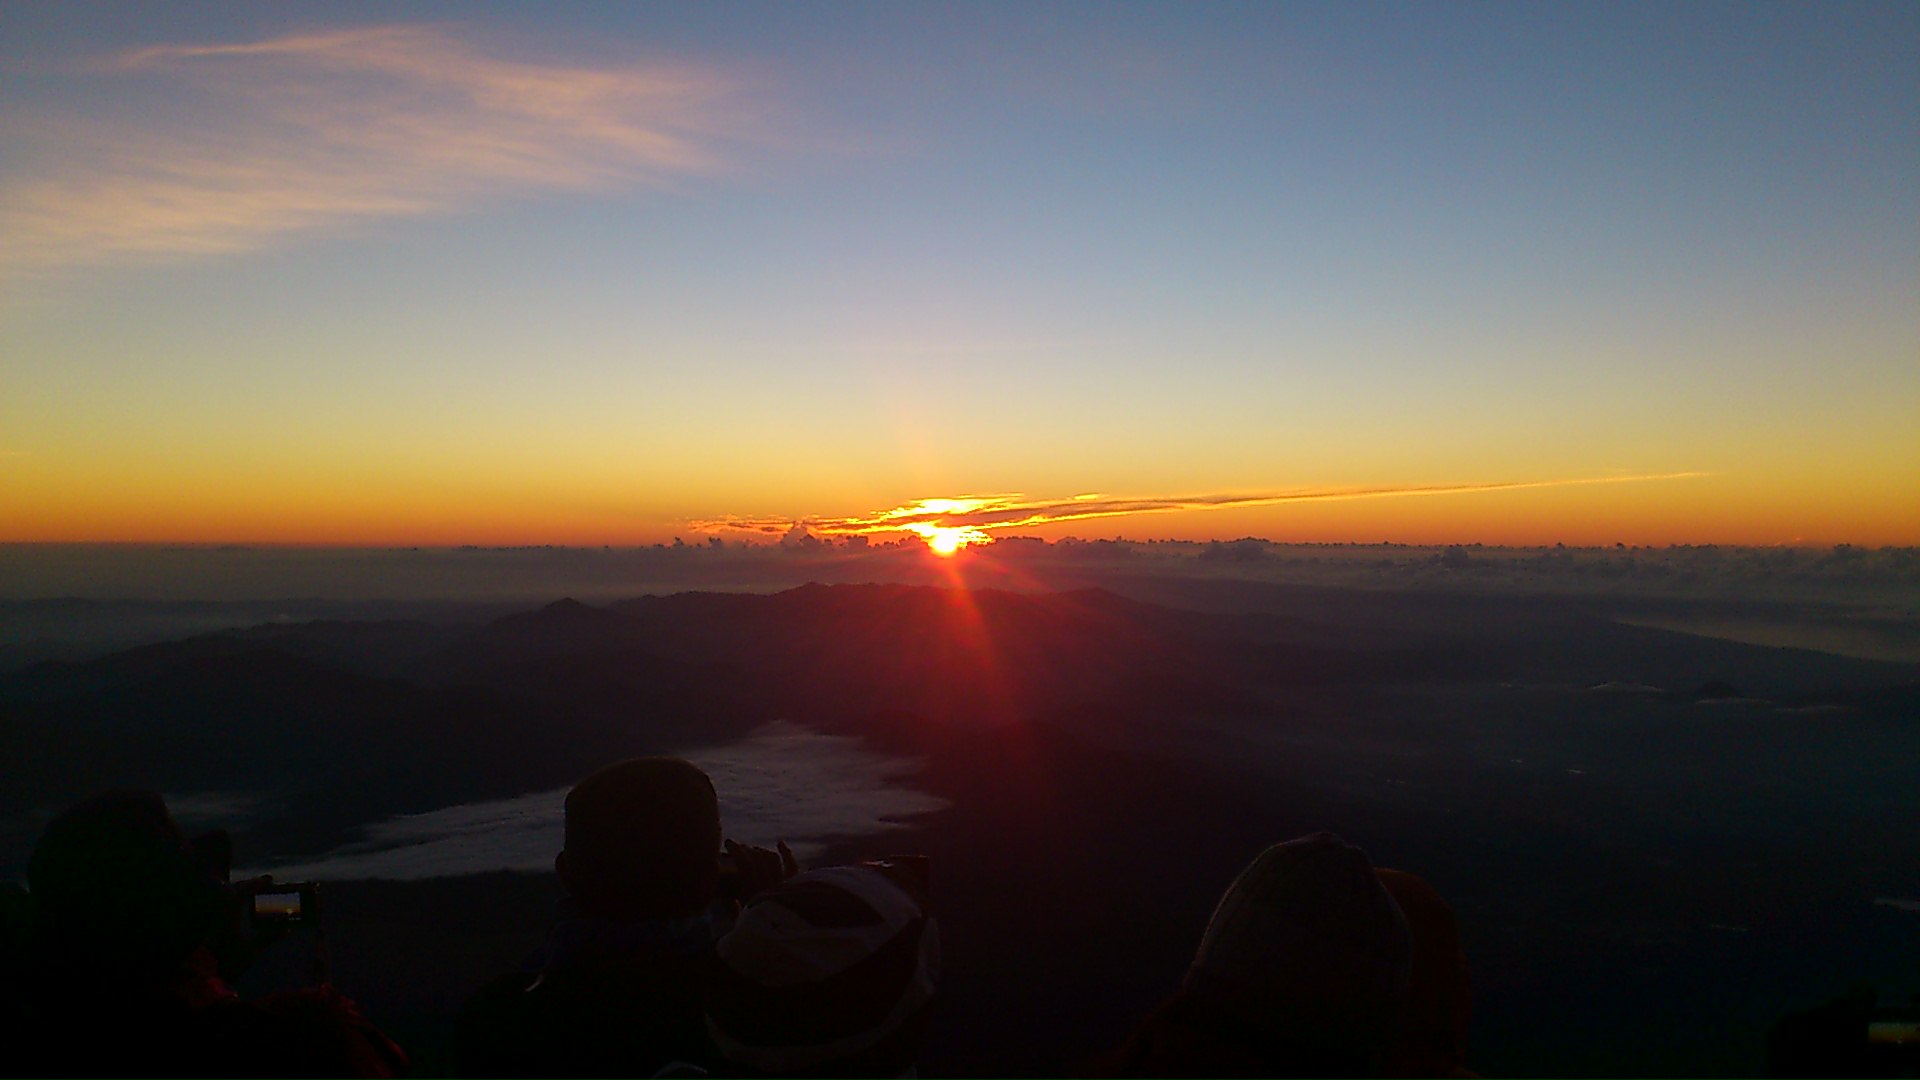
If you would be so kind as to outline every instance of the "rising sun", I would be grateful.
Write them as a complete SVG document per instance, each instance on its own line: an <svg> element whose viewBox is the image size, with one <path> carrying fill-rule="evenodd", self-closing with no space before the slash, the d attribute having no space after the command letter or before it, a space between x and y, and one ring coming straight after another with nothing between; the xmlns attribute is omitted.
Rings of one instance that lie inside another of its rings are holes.
<svg viewBox="0 0 1920 1080"><path fill-rule="evenodd" d="M934 528L929 530L925 538L928 546L934 553L942 557L952 557L969 541L962 529Z"/></svg>
<svg viewBox="0 0 1920 1080"><path fill-rule="evenodd" d="M983 530L969 525L950 526L934 524L930 522L917 522L906 526L905 529L919 535L934 554L943 558L951 558L961 549L970 545L990 543L992 538Z"/></svg>

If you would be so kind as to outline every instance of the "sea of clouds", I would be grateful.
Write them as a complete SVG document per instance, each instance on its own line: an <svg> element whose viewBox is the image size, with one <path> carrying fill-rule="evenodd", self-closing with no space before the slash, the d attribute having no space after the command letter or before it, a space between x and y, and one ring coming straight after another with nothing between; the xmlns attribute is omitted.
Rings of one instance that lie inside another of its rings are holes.
<svg viewBox="0 0 1920 1080"><path fill-rule="evenodd" d="M909 785L920 764L913 759L874 752L855 738L825 734L779 720L733 743L690 751L686 756L710 775L719 794L723 826L728 838L769 848L784 839L803 862L836 844L879 837L947 807L946 801ZM364 837L310 859L266 864L235 872L238 876L271 872L278 880L417 880L502 870L544 872L562 846L564 788L392 817L364 827Z"/></svg>

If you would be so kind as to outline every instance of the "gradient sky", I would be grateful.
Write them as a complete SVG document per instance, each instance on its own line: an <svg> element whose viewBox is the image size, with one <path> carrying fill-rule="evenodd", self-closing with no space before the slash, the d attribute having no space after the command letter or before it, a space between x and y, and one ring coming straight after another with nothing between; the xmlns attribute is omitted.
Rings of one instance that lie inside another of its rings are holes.
<svg viewBox="0 0 1920 1080"><path fill-rule="evenodd" d="M636 543L808 521L832 532L935 496L1054 508L1093 495L1113 516L1026 515L1027 535L1513 543L1920 543L1920 4L479 5L11 5L0 6L0 541L136 540L343 543Z"/></svg>

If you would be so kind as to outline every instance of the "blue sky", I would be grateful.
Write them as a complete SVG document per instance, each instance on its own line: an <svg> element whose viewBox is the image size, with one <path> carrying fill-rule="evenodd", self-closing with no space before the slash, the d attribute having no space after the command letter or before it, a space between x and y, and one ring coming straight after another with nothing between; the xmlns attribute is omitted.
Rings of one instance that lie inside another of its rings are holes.
<svg viewBox="0 0 1920 1080"><path fill-rule="evenodd" d="M16 474L13 539L654 540L698 519L841 519L944 495L1111 493L1130 498L1664 477L1641 485L1406 500L1390 508L1165 515L1121 530L1145 536L1251 532L1293 539L1525 540L1920 541L1920 512L1900 505L1920 479L1920 10L1911 5L1120 5L94 6L13 4L0 13L0 247L2 469Z"/></svg>

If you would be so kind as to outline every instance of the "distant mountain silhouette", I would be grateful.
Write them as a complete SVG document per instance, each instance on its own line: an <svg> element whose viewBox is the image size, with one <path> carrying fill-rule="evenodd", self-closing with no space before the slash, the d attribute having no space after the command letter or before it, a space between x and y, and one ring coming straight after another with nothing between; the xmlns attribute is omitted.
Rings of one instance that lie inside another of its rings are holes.
<svg viewBox="0 0 1920 1080"><path fill-rule="evenodd" d="M650 648L692 659L746 657L771 684L784 688L792 707L812 716L902 708L932 719L1003 723L1122 693L1140 679L1184 680L1196 686L1290 688L1389 670L1397 677L1418 666L1403 655L1368 655L1278 641L1266 617L1186 612L1128 599L1102 589L1040 594L885 585L828 587L812 585L765 597L700 594L644 598L611 606L641 625Z"/></svg>
<svg viewBox="0 0 1920 1080"><path fill-rule="evenodd" d="M1396 687L1478 686L1505 679L1581 687L1628 680L1670 686L1739 685L1807 707L1912 679L1911 667L1751 646L1617 624L1544 607L1463 600L1450 624L1422 597L1417 632L1387 635L1379 648L1337 621L1350 614L1325 593L1298 617L1182 610L1094 589L1045 594L884 585L806 586L775 594L683 593L594 606L569 599L468 627L404 621L272 624L135 648L83 663L44 662L0 679L0 752L28 765L0 796L0 811L59 802L109 778L171 790L292 791L273 819L317 845L350 820L562 784L611 757L723 742L776 718L901 746L952 741L927 726L977 731L1039 724L1120 748L1208 738L1206 731L1280 725L1358 709ZM1360 598L1374 620L1392 613L1392 599Z"/></svg>
<svg viewBox="0 0 1920 1080"><path fill-rule="evenodd" d="M342 830L373 815L420 811L476 797L513 794L574 779L582 761L639 753L658 744L644 725L600 723L567 693L538 701L477 686L426 686L348 671L268 648L239 652L177 650L171 665L155 672L156 653L106 658L98 669L110 676L97 691L67 693L56 702L0 703L0 750L9 760L33 762L0 797L0 807L18 809L68 800L106 783L180 791L275 792L276 845L331 845Z"/></svg>
<svg viewBox="0 0 1920 1080"><path fill-rule="evenodd" d="M506 615L488 624L461 642L461 648L469 654L521 658L603 647L634 636L632 622L612 610L591 606L569 598L556 601L534 611Z"/></svg>
<svg viewBox="0 0 1920 1080"><path fill-rule="evenodd" d="M248 654L268 650L365 673L390 675L457 638L463 632L410 620L347 621L331 620L300 623L268 623L249 628L212 633L125 650L82 662L48 661L0 679L0 698L47 701L135 684L192 660Z"/></svg>

